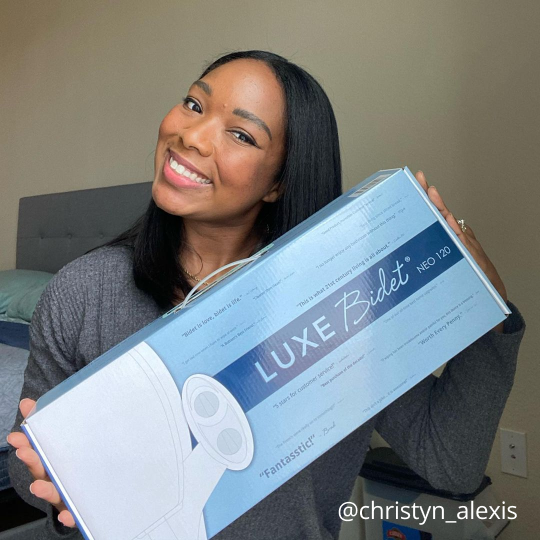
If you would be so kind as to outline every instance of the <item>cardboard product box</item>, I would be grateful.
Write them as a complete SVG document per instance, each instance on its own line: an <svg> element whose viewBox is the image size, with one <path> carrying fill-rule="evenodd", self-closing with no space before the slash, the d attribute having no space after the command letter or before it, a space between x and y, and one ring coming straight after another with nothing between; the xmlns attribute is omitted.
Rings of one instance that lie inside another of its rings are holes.
<svg viewBox="0 0 540 540"><path fill-rule="evenodd" d="M211 538L331 447L501 321L510 311L427 197L408 168L379 171L264 249L257 258L215 285L128 338L40 398L23 427L87 540L186 540Z"/></svg>

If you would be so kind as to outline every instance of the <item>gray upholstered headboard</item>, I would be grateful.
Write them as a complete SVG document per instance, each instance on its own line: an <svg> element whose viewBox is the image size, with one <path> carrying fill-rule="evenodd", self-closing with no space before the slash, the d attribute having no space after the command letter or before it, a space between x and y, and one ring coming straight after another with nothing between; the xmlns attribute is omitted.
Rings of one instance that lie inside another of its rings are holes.
<svg viewBox="0 0 540 540"><path fill-rule="evenodd" d="M91 249L112 239L125 230L145 211L151 197L151 182L141 183L20 198L19 207L16 268L21 269L40 270L54 273L66 264Z"/></svg>

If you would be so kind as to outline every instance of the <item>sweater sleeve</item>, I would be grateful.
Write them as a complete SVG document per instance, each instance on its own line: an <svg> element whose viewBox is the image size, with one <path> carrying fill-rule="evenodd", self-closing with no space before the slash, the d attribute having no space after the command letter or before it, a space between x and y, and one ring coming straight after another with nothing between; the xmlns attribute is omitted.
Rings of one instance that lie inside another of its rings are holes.
<svg viewBox="0 0 540 540"><path fill-rule="evenodd" d="M73 285L69 267L67 267L52 279L39 301L33 316L30 331L30 352L20 399L26 398L37 399L79 369L75 361L79 331L82 318L81 297L82 291ZM46 538L83 538L77 529L65 527L57 520L58 513L52 505L30 493L29 486L33 479L26 466L15 456L15 450L11 447L8 459L9 473L14 489L24 501L47 513L46 528ZM13 431L21 431L22 414L18 410Z"/></svg>
<svg viewBox="0 0 540 540"><path fill-rule="evenodd" d="M440 378L430 375L395 401L378 415L375 428L404 461L416 472L436 488L458 493L471 493L481 484L488 461L500 419L513 384L519 346L525 329L524 320L515 305L507 303L513 313L505 320L503 333L491 330L448 362Z"/></svg>

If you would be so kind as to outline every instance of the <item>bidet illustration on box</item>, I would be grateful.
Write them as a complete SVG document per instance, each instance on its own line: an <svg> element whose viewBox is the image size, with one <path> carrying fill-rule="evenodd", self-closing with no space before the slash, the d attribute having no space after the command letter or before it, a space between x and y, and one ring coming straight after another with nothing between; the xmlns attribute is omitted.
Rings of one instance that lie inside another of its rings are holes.
<svg viewBox="0 0 540 540"><path fill-rule="evenodd" d="M251 462L254 452L253 438L247 418L236 400L224 386L207 375L193 374L184 383L181 394L165 365L148 344L142 342L99 371L82 385L76 401L66 406L78 408L99 393L99 407L94 409L92 422L100 426L100 435L107 445L118 447L118 453L100 447L99 440L94 445L80 444L89 428L87 422L70 425L71 451L76 452L78 461L93 465L77 470L79 486L94 493L99 502L92 502L98 509L98 523L89 526L95 531L103 527L102 539L111 534L111 523L117 520L117 511L127 512L130 518L122 527L121 538L147 540L190 539L203 540L207 538L202 509L227 468L233 471L245 469ZM153 474L163 474L168 479L165 483L146 482L138 474L146 468ZM137 471L125 467L127 451L130 455L144 450L143 455L136 456ZM163 460L163 471L153 462L157 459ZM191 433L199 443L192 449ZM70 500L70 505L75 511L75 504ZM152 451L154 446L159 448L159 452ZM111 418L112 410L116 419Z"/></svg>
<svg viewBox="0 0 540 540"><path fill-rule="evenodd" d="M220 282L186 298L183 304L126 339L40 398L22 426L87 540L206 540L216 534L455 355L503 320L510 310L406 168L381 171L355 187L281 237Z"/></svg>

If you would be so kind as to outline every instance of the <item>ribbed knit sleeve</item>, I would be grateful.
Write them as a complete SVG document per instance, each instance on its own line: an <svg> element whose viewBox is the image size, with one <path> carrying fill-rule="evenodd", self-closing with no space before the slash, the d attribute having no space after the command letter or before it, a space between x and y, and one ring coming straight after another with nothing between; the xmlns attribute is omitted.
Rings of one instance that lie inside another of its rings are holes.
<svg viewBox="0 0 540 540"><path fill-rule="evenodd" d="M500 419L513 384L519 346L525 330L525 322L514 304L508 303L512 313L505 321L503 334L491 330L448 362L440 378L430 375L398 399L378 415L376 429L406 463L416 472L436 488L459 493L472 493L481 483L488 461Z"/></svg>

